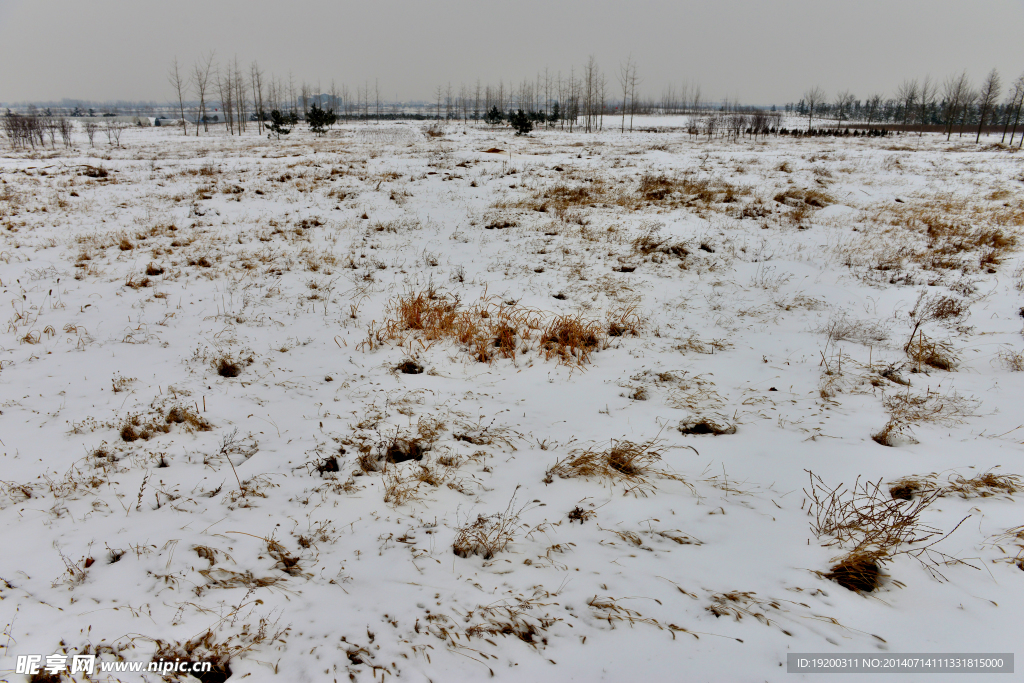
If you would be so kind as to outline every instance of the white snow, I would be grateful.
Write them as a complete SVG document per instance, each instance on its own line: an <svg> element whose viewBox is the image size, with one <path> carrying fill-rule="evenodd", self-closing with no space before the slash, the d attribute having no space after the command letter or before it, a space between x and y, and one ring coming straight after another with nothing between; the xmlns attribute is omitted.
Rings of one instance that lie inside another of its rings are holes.
<svg viewBox="0 0 1024 683"><path fill-rule="evenodd" d="M1013 652L1023 603L1019 494L998 489L938 497L920 516L926 526L950 534L919 561L905 553L884 564L881 588L855 593L822 576L849 547L812 533L807 496L811 471L830 487L930 475L935 483L1024 472L1022 373L1010 369L1021 348L1024 267L1016 249L943 236L989 230L1020 240L1024 170L1019 152L933 136L693 141L682 132L620 134L615 118L597 135L541 130L529 136L453 123L436 139L414 123L342 125L321 139L301 129L280 140L216 133L186 138L173 128L130 129L119 148L77 140L75 151L6 152L0 163L0 287L10 304L0 348L0 609L2 669L13 669L16 655L87 651L141 662L195 640L194 656L230 656L231 680L519 680L821 681L859 676L786 674L787 652ZM561 361L533 335L512 358L480 362L466 345L408 330L376 349L365 343L399 297L430 291L466 310L480 302L601 323L635 311L638 334L601 335L587 362ZM642 490L599 478L544 478L552 465L579 450L650 441L662 457ZM967 319L925 322L923 338L948 343L960 361L951 372L908 359L909 313L922 291L969 306ZM453 553L458 528L506 511L519 514L509 546L489 559ZM911 405L930 396L933 412L882 446L871 439L889 420L885 400ZM427 436L425 457L365 473L358 462L418 433ZM677 425L702 417L737 426L734 435L682 435ZM668 195L639 196L643 176L675 180ZM205 432L165 418L174 406L211 424ZM221 356L240 363L237 378L217 374ZM133 414L138 425L150 438L122 439ZM411 357L426 371L407 375L393 368ZM387 486L409 491L408 501L384 500ZM891 366L910 387L881 376ZM316 471L333 456L340 471Z"/></svg>

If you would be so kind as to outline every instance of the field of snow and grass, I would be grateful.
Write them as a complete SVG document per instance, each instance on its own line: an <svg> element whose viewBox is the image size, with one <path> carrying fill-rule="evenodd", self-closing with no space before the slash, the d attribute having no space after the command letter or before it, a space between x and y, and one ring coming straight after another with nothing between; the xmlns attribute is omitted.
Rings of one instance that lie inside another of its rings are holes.
<svg viewBox="0 0 1024 683"><path fill-rule="evenodd" d="M81 142L74 151L5 152L0 161L0 281L5 309L0 346L0 646L8 673L17 654L94 653L107 660L209 659L232 680L663 680L737 681L828 680L831 676L786 674L786 653L1013 652L1024 602L1024 417L1020 409L1024 375L1023 155L1000 147L925 137L692 142L683 133L586 134L542 131L518 139L507 130L397 123L342 126L318 140L302 129L279 141L255 135L184 137L171 128L129 130L120 148Z"/></svg>

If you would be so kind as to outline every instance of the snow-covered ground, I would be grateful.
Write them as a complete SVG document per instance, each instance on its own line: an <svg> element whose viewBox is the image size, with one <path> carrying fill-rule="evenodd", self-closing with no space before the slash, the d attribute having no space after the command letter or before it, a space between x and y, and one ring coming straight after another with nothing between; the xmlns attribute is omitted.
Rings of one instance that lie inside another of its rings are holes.
<svg viewBox="0 0 1024 683"><path fill-rule="evenodd" d="M318 139L299 129L278 142L257 135L184 137L168 128L130 130L117 147L6 153L0 161L0 286L9 302L0 343L0 625L0 680L16 681L15 656L64 652L148 662L157 655L227 662L233 680L608 680L777 681L857 680L858 675L786 674L787 653L1014 652L1024 603L1019 473L1024 473L1022 294L1023 155L1002 148L926 137L694 142L681 133L533 133L451 125L437 138L421 124L345 125ZM878 589L852 591L824 575L857 547L881 563ZM908 501L889 496L892 483L918 477ZM835 515L814 506L838 486Z"/></svg>

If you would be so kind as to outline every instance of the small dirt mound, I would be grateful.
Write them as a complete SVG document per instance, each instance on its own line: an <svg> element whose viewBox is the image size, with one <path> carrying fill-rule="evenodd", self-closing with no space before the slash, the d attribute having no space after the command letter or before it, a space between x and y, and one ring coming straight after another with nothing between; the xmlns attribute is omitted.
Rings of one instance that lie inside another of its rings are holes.
<svg viewBox="0 0 1024 683"><path fill-rule="evenodd" d="M338 461L336 456L330 456L321 461L316 463L317 472L321 475L330 472L339 472L340 470Z"/></svg>
<svg viewBox="0 0 1024 683"><path fill-rule="evenodd" d="M393 463L400 463L412 460L417 461L422 461L424 454L424 449L418 441L395 440L388 448L385 456L387 461Z"/></svg>
<svg viewBox="0 0 1024 683"><path fill-rule="evenodd" d="M911 500L914 493L920 489L920 485L916 482L910 482L906 483L902 483L891 486L889 490L890 495L893 499L904 500Z"/></svg>
<svg viewBox="0 0 1024 683"><path fill-rule="evenodd" d="M398 372L405 374L421 374L424 370L423 366L416 361L411 359L407 359L395 368Z"/></svg>
<svg viewBox="0 0 1024 683"><path fill-rule="evenodd" d="M834 565L825 577L852 591L861 592L871 592L879 587L881 579L881 568L879 562L879 553L853 553Z"/></svg>
<svg viewBox="0 0 1024 683"><path fill-rule="evenodd" d="M709 418L698 418L693 420L685 420L680 422L678 429L683 435L712 435L735 434L737 430L735 425L717 421Z"/></svg>
<svg viewBox="0 0 1024 683"><path fill-rule="evenodd" d="M517 335L515 330L507 325L503 325L498 329L493 343L495 347L511 352L515 351L517 340Z"/></svg>
<svg viewBox="0 0 1024 683"><path fill-rule="evenodd" d="M491 148L483 151L485 153L503 153L504 150L494 147Z"/></svg>
<svg viewBox="0 0 1024 683"><path fill-rule="evenodd" d="M227 358L220 358L217 363L217 374L226 378L236 378L241 372L241 365L232 360Z"/></svg>

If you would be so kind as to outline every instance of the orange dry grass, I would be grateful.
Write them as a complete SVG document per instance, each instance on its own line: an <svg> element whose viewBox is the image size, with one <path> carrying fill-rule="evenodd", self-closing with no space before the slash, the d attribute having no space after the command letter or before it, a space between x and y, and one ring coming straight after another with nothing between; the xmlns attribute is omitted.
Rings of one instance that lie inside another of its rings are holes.
<svg viewBox="0 0 1024 683"><path fill-rule="evenodd" d="M591 352L598 348L603 331L601 323L576 316L557 316L545 322L546 315L539 311L485 296L472 306L464 306L458 298L429 290L400 297L389 304L383 323L379 326L371 325L368 337L362 344L373 350L384 343L397 342L403 346L417 340L423 349L437 341L450 341L460 345L480 362L490 362L498 358L515 359L518 354L529 350L530 342L538 337L545 358L555 358L567 364L581 365L589 361Z"/></svg>

